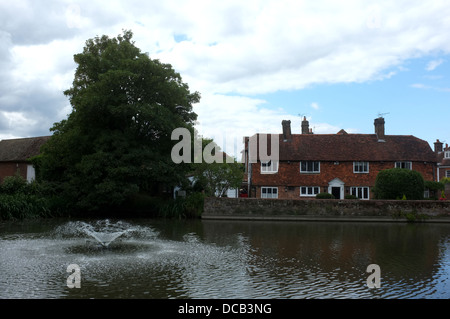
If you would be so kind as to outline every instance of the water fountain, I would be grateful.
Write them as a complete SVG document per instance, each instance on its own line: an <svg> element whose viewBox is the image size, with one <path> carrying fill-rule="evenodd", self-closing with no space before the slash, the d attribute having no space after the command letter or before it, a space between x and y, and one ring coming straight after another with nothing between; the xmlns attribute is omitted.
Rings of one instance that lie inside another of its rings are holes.
<svg viewBox="0 0 450 319"><path fill-rule="evenodd" d="M123 221L112 222L110 219L104 219L106 220L84 221L79 221L69 222L55 230L56 234L64 236L87 237L86 242L88 244L93 244L100 248L108 248L113 242L117 242L121 239L126 238L137 238L142 237L151 238L156 236L156 234L151 228L132 225Z"/></svg>
<svg viewBox="0 0 450 319"><path fill-rule="evenodd" d="M108 220L97 221L97 222L93 224L85 223L81 223L80 228L84 233L96 240L97 243L101 245L101 247L107 248L113 241L126 234L130 232L134 231L134 228L130 228L122 222L112 223Z"/></svg>

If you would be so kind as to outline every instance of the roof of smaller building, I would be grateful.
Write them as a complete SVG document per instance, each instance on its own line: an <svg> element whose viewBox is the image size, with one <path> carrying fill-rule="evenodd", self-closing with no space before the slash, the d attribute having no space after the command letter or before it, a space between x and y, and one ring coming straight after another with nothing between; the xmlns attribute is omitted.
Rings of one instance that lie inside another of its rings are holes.
<svg viewBox="0 0 450 319"><path fill-rule="evenodd" d="M44 136L40 137L23 138L15 139L0 140L0 162L10 162L15 161L22 162L27 160L32 157L40 154L40 150L41 146L47 142L50 136Z"/></svg>

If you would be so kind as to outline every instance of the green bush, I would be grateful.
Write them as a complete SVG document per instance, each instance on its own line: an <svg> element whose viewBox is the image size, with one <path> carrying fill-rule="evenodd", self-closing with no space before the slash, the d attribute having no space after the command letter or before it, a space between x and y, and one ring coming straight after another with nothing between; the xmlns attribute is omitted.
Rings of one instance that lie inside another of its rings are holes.
<svg viewBox="0 0 450 319"><path fill-rule="evenodd" d="M0 220L22 219L29 218L56 216L61 216L67 209L67 204L65 200L58 195L58 191L54 189L49 185L34 181L30 183L25 180L21 175L17 174L14 176L9 176L4 178L3 182L0 186Z"/></svg>
<svg viewBox="0 0 450 319"><path fill-rule="evenodd" d="M431 191L441 191L445 189L445 184L441 182L431 181L425 181L424 183L425 189L427 189Z"/></svg>
<svg viewBox="0 0 450 319"><path fill-rule="evenodd" d="M27 192L26 187L27 189L27 182L23 177L18 174L17 174L13 176L9 176L5 177L1 186L1 192L6 194L10 194L23 193Z"/></svg>
<svg viewBox="0 0 450 319"><path fill-rule="evenodd" d="M204 204L205 194L198 192L190 194L186 197L186 201L185 212L187 217L194 218L199 218L203 212L204 206Z"/></svg>
<svg viewBox="0 0 450 319"><path fill-rule="evenodd" d="M421 174L416 171L398 168L389 169L383 170L378 173L373 191L376 199L400 199L404 198L410 200L419 200L423 199L425 184L424 180Z"/></svg>
<svg viewBox="0 0 450 319"><path fill-rule="evenodd" d="M360 199L358 197L354 195L348 195L350 194L346 195L345 194L345 199Z"/></svg>
<svg viewBox="0 0 450 319"><path fill-rule="evenodd" d="M203 193L195 192L185 197L178 197L175 199L168 200L160 206L159 213L159 217L170 218L199 218L203 212L205 195Z"/></svg>
<svg viewBox="0 0 450 319"><path fill-rule="evenodd" d="M0 194L0 219L4 220L21 219L29 218L46 217L52 215L52 202L48 199L40 197L35 195L15 194Z"/></svg>
<svg viewBox="0 0 450 319"><path fill-rule="evenodd" d="M335 199L334 195L333 195L329 193L320 193L316 195L316 199Z"/></svg>

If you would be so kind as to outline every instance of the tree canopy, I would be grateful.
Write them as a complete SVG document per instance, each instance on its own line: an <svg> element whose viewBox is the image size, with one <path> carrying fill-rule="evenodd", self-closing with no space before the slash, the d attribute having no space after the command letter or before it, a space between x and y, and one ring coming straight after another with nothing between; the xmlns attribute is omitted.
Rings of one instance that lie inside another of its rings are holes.
<svg viewBox="0 0 450 319"><path fill-rule="evenodd" d="M156 192L165 186L176 185L184 178L188 165L173 165L170 157L173 144L171 133L175 128L184 127L192 131L197 116L193 111L193 104L198 103L200 99L200 93L190 91L188 86L171 66L152 59L138 48L132 40L133 32L124 30L123 34L113 38L104 35L87 40L83 52L73 56L77 66L72 86L64 92L71 104L72 110L66 119L54 124L51 130L54 134L41 150L41 154L35 161L40 179L57 185L67 199L83 210L95 210L123 203L127 197L138 192Z"/></svg>

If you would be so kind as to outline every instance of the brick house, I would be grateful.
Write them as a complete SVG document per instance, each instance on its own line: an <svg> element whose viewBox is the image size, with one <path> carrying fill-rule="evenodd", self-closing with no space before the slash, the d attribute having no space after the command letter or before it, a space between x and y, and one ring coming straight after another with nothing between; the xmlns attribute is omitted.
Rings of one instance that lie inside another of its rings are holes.
<svg viewBox="0 0 450 319"><path fill-rule="evenodd" d="M38 137L14 139L2 140L0 142L0 183L2 183L4 178L8 176L14 176L17 172L28 181L32 181L35 177L35 169L28 160L34 156L39 155L41 146L51 137L49 136L44 136L42 137Z"/></svg>
<svg viewBox="0 0 450 319"><path fill-rule="evenodd" d="M450 148L447 143L443 148L443 143L438 140L434 143L435 149L435 153L437 157L437 171L436 176L437 174L436 180L440 181L445 177L450 178ZM445 194L446 198L450 198L450 184L446 184Z"/></svg>
<svg viewBox="0 0 450 319"><path fill-rule="evenodd" d="M283 134L256 134L251 137L244 138L244 159L248 180L249 197L266 198L313 198L319 193L327 192L332 194L339 199L343 199L347 195L354 195L361 199L369 199L373 198L372 188L374 187L377 174L384 169L397 167L416 170L422 174L425 180L435 181L436 155L427 142L410 135L385 135L385 120L381 117L374 120L375 134L348 134L344 129L335 134L315 134L310 130L308 121L304 118L302 122L302 134L291 134L290 121L282 121ZM278 140L278 162L269 160L260 153L272 156L271 151L273 147L272 139ZM259 139L267 137L267 150Z"/></svg>

